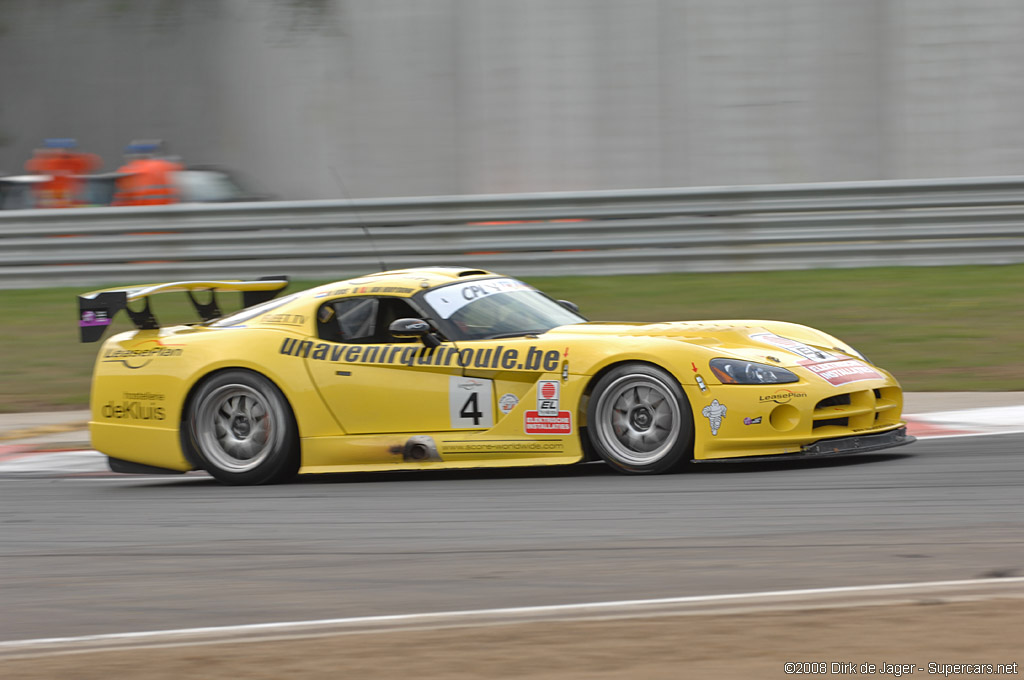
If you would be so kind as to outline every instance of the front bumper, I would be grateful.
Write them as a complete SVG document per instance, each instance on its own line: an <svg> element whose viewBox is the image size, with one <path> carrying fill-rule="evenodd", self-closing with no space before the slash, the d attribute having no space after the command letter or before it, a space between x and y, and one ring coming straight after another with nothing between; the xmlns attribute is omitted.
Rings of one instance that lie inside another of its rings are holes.
<svg viewBox="0 0 1024 680"><path fill-rule="evenodd" d="M875 451L886 449L913 443L917 439L907 434L906 426L897 429L881 433L865 435L858 435L822 440L803 446L800 452L780 454L733 457L727 458L694 460L694 462L743 462L777 460L797 460Z"/></svg>

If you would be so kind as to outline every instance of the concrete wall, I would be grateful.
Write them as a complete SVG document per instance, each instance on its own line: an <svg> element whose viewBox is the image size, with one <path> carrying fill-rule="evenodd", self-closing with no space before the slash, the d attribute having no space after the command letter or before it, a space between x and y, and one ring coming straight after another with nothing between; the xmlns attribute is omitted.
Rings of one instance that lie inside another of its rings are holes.
<svg viewBox="0 0 1024 680"><path fill-rule="evenodd" d="M186 162L219 164L241 171L257 188L287 198L365 197L1012 174L1024 171L1024 2L1008 0L0 0L0 171L15 172L45 136L73 136L116 168L124 144L136 137L162 137Z"/></svg>

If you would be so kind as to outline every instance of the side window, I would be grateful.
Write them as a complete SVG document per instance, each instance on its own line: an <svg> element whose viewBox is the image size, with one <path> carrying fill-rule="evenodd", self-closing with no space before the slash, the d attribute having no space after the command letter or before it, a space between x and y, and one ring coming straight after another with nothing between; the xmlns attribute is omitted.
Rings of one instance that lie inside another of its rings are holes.
<svg viewBox="0 0 1024 680"><path fill-rule="evenodd" d="M339 301L334 304L336 322L340 332L340 336L343 341L356 342L363 341L374 336L377 317L378 299L351 299Z"/></svg>
<svg viewBox="0 0 1024 680"><path fill-rule="evenodd" d="M318 311L318 329L320 338L337 342L354 343L390 343L416 341L413 339L398 339L391 336L388 329L393 321L400 318L422 318L406 301L399 298L371 298L363 297L342 299L324 303Z"/></svg>

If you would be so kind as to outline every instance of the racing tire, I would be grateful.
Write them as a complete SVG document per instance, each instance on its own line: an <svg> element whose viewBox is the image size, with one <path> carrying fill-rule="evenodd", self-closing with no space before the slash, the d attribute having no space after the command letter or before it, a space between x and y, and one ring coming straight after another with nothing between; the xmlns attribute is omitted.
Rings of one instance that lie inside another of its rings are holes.
<svg viewBox="0 0 1024 680"><path fill-rule="evenodd" d="M285 482L298 472L300 460L296 423L287 401L275 384L265 377L249 370L228 370L214 375L201 384L189 404L187 415L187 428L189 444L204 469L220 482L232 485L254 485Z"/></svg>
<svg viewBox="0 0 1024 680"><path fill-rule="evenodd" d="M689 461L692 451L694 430L692 412L685 394L674 377L665 371L649 364L631 363L615 367L597 381L587 406L587 436L600 458L617 471L630 474L660 474L677 468Z"/></svg>

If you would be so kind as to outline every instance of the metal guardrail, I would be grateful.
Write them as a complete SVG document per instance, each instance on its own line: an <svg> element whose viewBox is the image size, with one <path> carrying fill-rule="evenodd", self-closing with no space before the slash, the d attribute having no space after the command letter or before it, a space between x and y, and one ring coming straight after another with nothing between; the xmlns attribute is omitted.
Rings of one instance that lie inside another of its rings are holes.
<svg viewBox="0 0 1024 680"><path fill-rule="evenodd" d="M283 273L301 279L341 279L381 269L437 264L468 265L520 276L771 270L844 267L962 264L1006 264L1024 262L1024 176L1007 177L557 193L225 204L0 212L0 288L117 284L197 278L245 278Z"/></svg>

